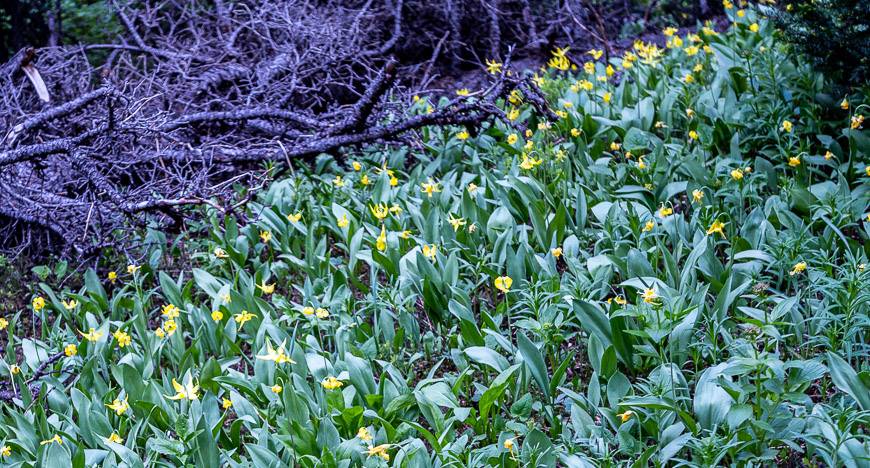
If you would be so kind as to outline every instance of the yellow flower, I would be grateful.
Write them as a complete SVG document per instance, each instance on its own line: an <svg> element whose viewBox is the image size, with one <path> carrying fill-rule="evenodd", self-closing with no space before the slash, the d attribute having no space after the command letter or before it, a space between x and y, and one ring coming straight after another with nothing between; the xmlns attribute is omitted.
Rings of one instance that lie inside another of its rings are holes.
<svg viewBox="0 0 870 468"><path fill-rule="evenodd" d="M563 252L561 247L555 247L557 248L552 248L551 251L550 251L554 258L558 259L559 258L560 258Z"/></svg>
<svg viewBox="0 0 870 468"><path fill-rule="evenodd" d="M303 315L308 316L312 315L316 312L315 311L314 307L309 306L305 306L302 311Z"/></svg>
<svg viewBox="0 0 870 468"><path fill-rule="evenodd" d="M390 445L388 444L383 444L376 446L369 446L368 450L365 453L369 456L380 456L383 460L388 461L391 459L387 451Z"/></svg>
<svg viewBox="0 0 870 468"><path fill-rule="evenodd" d="M696 189L692 191L693 201L697 203L701 203L703 199L704 195L704 191L697 189Z"/></svg>
<svg viewBox="0 0 870 468"><path fill-rule="evenodd" d="M363 175L360 180L360 183L364 186L366 186L370 184L370 180L367 174L363 174Z"/></svg>
<svg viewBox="0 0 870 468"><path fill-rule="evenodd" d="M266 340L267 352L263 355L257 355L255 359L270 361L272 361L276 364L282 364L286 363L295 364L295 361L288 357L285 350L286 340L280 344L277 350L272 347L271 343L268 339Z"/></svg>
<svg viewBox="0 0 870 468"><path fill-rule="evenodd" d="M223 300L225 304L227 304L231 303L231 295L228 293L227 293L222 296L222 300Z"/></svg>
<svg viewBox="0 0 870 468"><path fill-rule="evenodd" d="M288 214L287 216L288 220L295 223L301 222L300 221L302 217L302 212L296 212L298 213Z"/></svg>
<svg viewBox="0 0 870 468"><path fill-rule="evenodd" d="M341 388L344 384L339 380L333 376L329 376L321 382L322 387L327 390L332 390Z"/></svg>
<svg viewBox="0 0 870 468"><path fill-rule="evenodd" d="M801 162L800 158L796 156L791 156L788 161L788 165L791 167L795 167L800 166Z"/></svg>
<svg viewBox="0 0 870 468"><path fill-rule="evenodd" d="M56 443L60 445L64 444L61 438L58 434L55 434L52 438L45 440L41 441L39 445L47 445L52 443Z"/></svg>
<svg viewBox="0 0 870 468"><path fill-rule="evenodd" d="M337 220L337 224L339 228L344 228L348 226L349 224L349 220L347 216L347 214L343 214L341 218Z"/></svg>
<svg viewBox="0 0 870 468"><path fill-rule="evenodd" d="M515 442L514 438L509 438L504 441L503 446L506 450L508 450L512 452L514 448Z"/></svg>
<svg viewBox="0 0 870 468"><path fill-rule="evenodd" d="M757 33L759 30L759 25L756 23L752 23L749 27L750 31L754 32L752 33Z"/></svg>
<svg viewBox="0 0 870 468"><path fill-rule="evenodd" d="M120 437L117 433L113 432L106 440L109 442L112 442L118 444L122 444L124 443L124 439Z"/></svg>
<svg viewBox="0 0 870 468"><path fill-rule="evenodd" d="M122 348L131 344L132 340L129 334L119 329L113 335L113 336L117 342L119 347Z"/></svg>
<svg viewBox="0 0 870 468"><path fill-rule="evenodd" d="M336 175L333 180L332 182L335 187L343 187L345 186L345 182L342 177L343 176L337 175Z"/></svg>
<svg viewBox="0 0 870 468"><path fill-rule="evenodd" d="M110 271L107 276L107 278L110 282L114 284L117 279L117 273L114 271Z"/></svg>
<svg viewBox="0 0 870 468"><path fill-rule="evenodd" d="M180 314L180 309L176 306L172 304L167 304L163 306L161 313L168 318L171 319L177 318Z"/></svg>
<svg viewBox="0 0 870 468"><path fill-rule="evenodd" d="M64 352L67 357L71 357L76 355L77 353L77 345L73 344L67 344L64 348Z"/></svg>
<svg viewBox="0 0 870 468"><path fill-rule="evenodd" d="M79 331L79 332L85 339L91 342L98 341L103 335L103 333L95 330L95 328L91 327L88 333L83 333L85 332Z"/></svg>
<svg viewBox="0 0 870 468"><path fill-rule="evenodd" d="M134 264L129 264L127 267L127 273L130 274L135 274L141 267Z"/></svg>
<svg viewBox="0 0 870 468"><path fill-rule="evenodd" d="M373 437L370 433L366 427L361 427L358 429L357 436L358 438L366 442L372 441Z"/></svg>
<svg viewBox="0 0 870 468"><path fill-rule="evenodd" d="M15 375L19 374L21 370L20 366L14 364L10 366L10 370L11 374Z"/></svg>
<svg viewBox="0 0 870 468"><path fill-rule="evenodd" d="M211 317L214 322L220 322L223 318L223 314L220 310L216 310L211 313Z"/></svg>
<svg viewBox="0 0 870 468"><path fill-rule="evenodd" d="M581 130L577 128L572 128L570 132L572 137L579 137L581 133Z"/></svg>
<svg viewBox="0 0 870 468"><path fill-rule="evenodd" d="M165 333L163 329L161 328L157 328L154 332L155 336L156 336L161 339L165 337Z"/></svg>
<svg viewBox="0 0 870 468"><path fill-rule="evenodd" d="M389 182L391 184L389 185L394 187L398 185L398 181L397 177L393 176L391 176Z"/></svg>
<svg viewBox="0 0 870 468"><path fill-rule="evenodd" d="M658 209L660 217L665 218L673 214L673 210L671 207L667 207L663 204L662 204L659 210Z"/></svg>
<svg viewBox="0 0 870 468"><path fill-rule="evenodd" d="M830 151L826 151L825 155L824 153L824 158L825 160L829 160L833 158L834 156L834 154Z"/></svg>
<svg viewBox="0 0 870 468"><path fill-rule="evenodd" d="M845 98L841 101L840 106L840 108L843 110L848 110L850 106L850 104L847 98Z"/></svg>
<svg viewBox="0 0 870 468"><path fill-rule="evenodd" d="M374 205L369 206L371 212L377 220L381 221L386 218L389 214L389 209L387 204L378 204Z"/></svg>
<svg viewBox="0 0 870 468"><path fill-rule="evenodd" d="M513 281L511 277L507 276L500 276L495 278L494 282L495 288L504 293L508 293L512 285Z"/></svg>
<svg viewBox="0 0 870 468"><path fill-rule="evenodd" d="M263 243L269 243L272 238L272 235L270 231L261 231L259 235L259 236Z"/></svg>
<svg viewBox="0 0 870 468"><path fill-rule="evenodd" d="M467 140L469 137L470 136L468 132L463 130L457 134L457 139L461 140L462 141Z"/></svg>
<svg viewBox="0 0 870 468"><path fill-rule="evenodd" d="M11 450L10 446L6 445L4 445L0 450L0 456L5 457L3 458L11 456Z"/></svg>
<svg viewBox="0 0 870 468"><path fill-rule="evenodd" d="M689 138L692 140L697 140L698 138L698 133L694 130L690 130L688 134Z"/></svg>
<svg viewBox="0 0 870 468"><path fill-rule="evenodd" d="M697 72L696 73L703 71L703 66L700 62L693 67L693 72Z"/></svg>
<svg viewBox="0 0 870 468"><path fill-rule="evenodd" d="M412 233L410 230L403 230L399 235L400 238L408 240L406 239L409 239L411 237Z"/></svg>
<svg viewBox="0 0 870 468"><path fill-rule="evenodd" d="M381 231L379 235L376 239L376 246L377 250L381 251L385 251L387 246L387 240L386 235L385 226L382 225Z"/></svg>
<svg viewBox="0 0 870 468"><path fill-rule="evenodd" d="M38 312L44 308L45 306L45 300L41 296L37 296L33 298L32 302L32 306L34 310Z"/></svg>
<svg viewBox="0 0 870 468"><path fill-rule="evenodd" d="M170 319L165 321L163 325L163 329L168 336L172 336L177 329L177 324L174 319Z"/></svg>
<svg viewBox="0 0 870 468"><path fill-rule="evenodd" d="M684 76L683 81L688 84L690 84L694 82L695 81L694 76L690 73L686 73Z"/></svg>
<svg viewBox="0 0 870 468"><path fill-rule="evenodd" d="M630 410L628 410L623 413L618 414L616 415L620 418L623 423L627 422L634 414L634 412Z"/></svg>
<svg viewBox="0 0 870 468"><path fill-rule="evenodd" d="M4 318L0 317L0 330L7 328L8 324L8 320Z"/></svg>
<svg viewBox="0 0 870 468"><path fill-rule="evenodd" d="M642 157L638 159L637 165L638 169L643 170L647 167L647 166L645 162Z"/></svg>
<svg viewBox="0 0 870 468"><path fill-rule="evenodd" d="M616 297L615 295L614 302L615 302L619 305L623 306L627 304L627 300L621 295L617 295Z"/></svg>
<svg viewBox="0 0 870 468"><path fill-rule="evenodd" d="M620 143L616 142L612 142L610 145L610 150L613 151L618 151L621 147Z"/></svg>
<svg viewBox="0 0 870 468"><path fill-rule="evenodd" d="M548 62L548 66L552 68L564 71L570 67L570 62L567 57L563 56L556 56L551 58Z"/></svg>
<svg viewBox="0 0 870 468"><path fill-rule="evenodd" d="M456 232L463 226L466 225L466 221L462 218L454 218L452 214L451 213L448 217L448 221L451 226L453 227L455 233Z"/></svg>
<svg viewBox="0 0 870 468"><path fill-rule="evenodd" d="M658 295L654 287L650 288L644 290L641 297L645 303L654 303L659 296Z"/></svg>
<svg viewBox="0 0 870 468"><path fill-rule="evenodd" d="M604 51L602 50L591 49L586 53L592 56L594 60L599 60L603 55Z"/></svg>
<svg viewBox="0 0 870 468"><path fill-rule="evenodd" d="M509 145L513 145L514 144L518 141L518 137L516 133L511 133L507 138L507 142Z"/></svg>
<svg viewBox="0 0 870 468"><path fill-rule="evenodd" d="M708 236L715 233L719 233L724 238L726 237L723 230L725 224L717 220L715 220L706 232Z"/></svg>
<svg viewBox="0 0 870 468"><path fill-rule="evenodd" d="M730 174L733 179L738 181L744 178L744 172L742 169L738 168L733 170L732 170Z"/></svg>
<svg viewBox="0 0 870 468"><path fill-rule="evenodd" d="M470 94L470 90L466 88L464 88L457 90L456 93L459 96L469 96Z"/></svg>
<svg viewBox="0 0 870 468"><path fill-rule="evenodd" d="M470 195L471 194L475 194L479 187L474 183L473 182L468 184L467 189Z"/></svg>
<svg viewBox="0 0 870 468"><path fill-rule="evenodd" d="M233 405L232 401L230 399L226 398L222 398L222 408L226 410L232 407Z"/></svg>
<svg viewBox="0 0 870 468"><path fill-rule="evenodd" d="M127 396L125 396L123 400L117 398L113 400L112 404L106 404L105 406L114 411L115 411L116 415L120 416L124 414L129 408Z"/></svg>
<svg viewBox="0 0 870 468"><path fill-rule="evenodd" d="M330 314L328 310L323 308L317 308L315 312L315 316L319 319L324 319L329 318Z"/></svg>
<svg viewBox="0 0 870 468"><path fill-rule="evenodd" d="M62 303L65 309L69 310L73 310L74 309L78 306L78 302L74 299L70 299L69 301L62 301Z"/></svg>
<svg viewBox="0 0 870 468"><path fill-rule="evenodd" d="M672 27L668 27L663 30L663 34L668 37L672 37L678 30L677 28Z"/></svg>
<svg viewBox="0 0 870 468"><path fill-rule="evenodd" d="M271 391L276 395L281 393L283 389L282 385L276 384L271 387Z"/></svg>
<svg viewBox="0 0 870 468"><path fill-rule="evenodd" d="M193 382L192 377L188 377L187 382L183 385L177 382L176 379L172 379L172 385L176 393L174 396L164 395L171 400L176 400L187 399L192 401L198 399L199 385L195 385Z"/></svg>
<svg viewBox="0 0 870 468"><path fill-rule="evenodd" d="M234 321L237 322L240 328L248 321L249 321L255 317L255 315L245 310L242 311L242 312L233 316Z"/></svg>
<svg viewBox="0 0 870 468"><path fill-rule="evenodd" d="M519 117L520 113L519 109L515 108L512 108L507 114L508 119L512 121L516 120Z"/></svg>
<svg viewBox="0 0 870 468"><path fill-rule="evenodd" d="M685 53L689 56L693 56L697 54L700 50L701 49L697 46L692 45L694 46L689 46L684 49Z"/></svg>
<svg viewBox="0 0 870 468"><path fill-rule="evenodd" d="M643 232L648 232L652 230L655 226L655 225L654 221L650 220L648 220L645 224L643 228L642 227Z"/></svg>
<svg viewBox="0 0 870 468"><path fill-rule="evenodd" d="M792 269L789 273L790 277L801 273L805 271L807 267L807 263L802 261L795 264Z"/></svg>
<svg viewBox="0 0 870 468"><path fill-rule="evenodd" d="M864 116L860 114L856 115L851 118L850 128L852 129L856 129L860 128L863 124L864 120Z"/></svg>
<svg viewBox="0 0 870 468"><path fill-rule="evenodd" d="M784 132L789 133L791 132L793 128L793 123L788 120L784 120L781 124L781 128Z"/></svg>
<svg viewBox="0 0 870 468"><path fill-rule="evenodd" d="M495 60L486 59L486 68L489 73L494 75L500 73L502 69L503 64Z"/></svg>
<svg viewBox="0 0 870 468"><path fill-rule="evenodd" d="M427 183L421 183L421 192L427 194L428 197L431 198L433 194L441 191L438 186L439 184L435 182L430 178Z"/></svg>
<svg viewBox="0 0 870 468"><path fill-rule="evenodd" d="M423 255L433 261L436 261L437 246L433 244L431 245L422 245L422 251Z"/></svg>
<svg viewBox="0 0 870 468"><path fill-rule="evenodd" d="M865 173L869 178L870 176L870 165L866 165L868 166L865 166Z"/></svg>
<svg viewBox="0 0 870 468"><path fill-rule="evenodd" d="M257 288L261 290L264 294L269 295L273 293L274 293L276 285L274 283L272 284L265 284L265 283L261 285L260 284L256 285Z"/></svg>
<svg viewBox="0 0 870 468"><path fill-rule="evenodd" d="M603 99L604 103L610 103L612 96L613 95L609 92L605 92L603 96Z"/></svg>

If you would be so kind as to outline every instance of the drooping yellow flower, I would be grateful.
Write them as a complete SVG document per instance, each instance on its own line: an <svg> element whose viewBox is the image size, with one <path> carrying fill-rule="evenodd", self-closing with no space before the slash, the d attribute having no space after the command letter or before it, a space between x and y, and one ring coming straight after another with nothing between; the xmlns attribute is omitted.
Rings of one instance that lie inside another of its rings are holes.
<svg viewBox="0 0 870 468"><path fill-rule="evenodd" d="M303 315L307 316L314 315L315 312L315 308L310 306L305 306L302 311Z"/></svg>
<svg viewBox="0 0 870 468"><path fill-rule="evenodd" d="M696 189L692 191L693 201L697 203L701 203L703 199L704 195L704 191L697 189Z"/></svg>
<svg viewBox="0 0 870 468"><path fill-rule="evenodd" d="M463 88L458 90L457 89L456 94L459 96L465 97L470 95L471 91L467 88Z"/></svg>
<svg viewBox="0 0 870 468"><path fill-rule="evenodd" d="M360 182L363 186L367 186L370 184L370 180L367 174L363 174L360 180Z"/></svg>
<svg viewBox="0 0 870 468"><path fill-rule="evenodd" d="M412 234L413 233L409 230L405 230L398 234L398 236L402 239L404 239L406 240L410 238Z"/></svg>
<svg viewBox="0 0 870 468"><path fill-rule="evenodd" d="M673 214L673 209L662 204L659 208L658 213L660 217L665 218Z"/></svg>
<svg viewBox="0 0 870 468"><path fill-rule="evenodd" d="M162 339L163 338L167 335L163 329L164 328L157 328L154 332L155 336Z"/></svg>
<svg viewBox="0 0 870 468"><path fill-rule="evenodd" d="M77 345L73 344L67 344L64 348L64 352L67 357L71 357L76 355L78 350L77 349Z"/></svg>
<svg viewBox="0 0 870 468"><path fill-rule="evenodd" d="M380 456L383 460L388 461L391 459L387 451L390 447L389 443L376 446L369 446L367 451L365 453L369 456Z"/></svg>
<svg viewBox="0 0 870 468"><path fill-rule="evenodd" d="M457 232L461 227L466 225L466 221L462 218L454 218L452 214L451 213L448 217L448 221L454 230L454 232Z"/></svg>
<svg viewBox="0 0 870 468"><path fill-rule="evenodd" d="M261 290L264 294L269 295L273 293L274 293L276 286L274 283L270 284L264 284L257 284L256 287Z"/></svg>
<svg viewBox="0 0 870 468"><path fill-rule="evenodd" d="M857 115L853 116L852 115L850 126L851 129L857 129L862 127L864 120L864 116L860 114Z"/></svg>
<svg viewBox="0 0 870 468"><path fill-rule="evenodd" d="M581 133L581 130L577 128L572 128L570 132L571 136L574 137L579 137Z"/></svg>
<svg viewBox="0 0 870 468"><path fill-rule="evenodd" d="M847 98L845 98L841 101L840 106L840 108L843 110L848 110L850 106L850 104Z"/></svg>
<svg viewBox="0 0 870 468"><path fill-rule="evenodd" d="M793 128L793 123L788 120L784 120L781 124L781 128L784 132L789 133L791 132Z"/></svg>
<svg viewBox="0 0 870 468"><path fill-rule="evenodd" d="M295 361L288 357L285 350L286 340L281 343L277 349L273 348L270 341L266 339L267 352L263 355L257 355L255 359L270 361L274 362L276 364L282 364L286 363L295 364Z"/></svg>
<svg viewBox="0 0 870 468"><path fill-rule="evenodd" d="M114 271L110 271L107 275L107 279L113 284L116 282L117 278L117 273Z"/></svg>
<svg viewBox="0 0 870 468"><path fill-rule="evenodd" d="M270 231L261 231L259 235L260 238L263 243L269 243L272 238L272 235Z"/></svg>
<svg viewBox="0 0 870 468"><path fill-rule="evenodd" d="M492 60L488 59L485 61L486 65L487 72L493 75L499 74L502 70L503 64L494 59Z"/></svg>
<svg viewBox="0 0 870 468"><path fill-rule="evenodd" d="M16 375L20 373L22 371L21 370L20 366L14 364L10 366L10 371L12 375Z"/></svg>
<svg viewBox="0 0 870 468"><path fill-rule="evenodd" d="M789 273L790 276L793 276L799 274L803 272L807 269L807 263L802 261L795 264Z"/></svg>
<svg viewBox="0 0 870 468"><path fill-rule="evenodd" d="M109 442L110 442L118 444L122 444L124 443L124 439L120 437L117 433L113 432L108 438L105 439Z"/></svg>
<svg viewBox="0 0 870 468"><path fill-rule="evenodd" d="M643 291L642 296L643 302L648 303L654 303L659 296L656 291L655 287L651 288L648 288Z"/></svg>
<svg viewBox="0 0 870 468"><path fill-rule="evenodd" d="M708 236L715 233L719 233L724 239L726 237L723 230L725 224L716 219L711 225L706 232Z"/></svg>
<svg viewBox="0 0 870 468"><path fill-rule="evenodd" d="M5 458L11 456L11 447L7 445L3 445L0 449L0 456L4 457Z"/></svg>
<svg viewBox="0 0 870 468"><path fill-rule="evenodd" d="M131 344L132 340L129 334L128 334L120 329L113 333L114 338L117 342L119 347L122 348Z"/></svg>
<svg viewBox="0 0 870 468"><path fill-rule="evenodd" d="M824 158L825 160L829 160L833 158L834 156L834 154L830 151L826 151L825 155L824 153Z"/></svg>
<svg viewBox="0 0 870 468"><path fill-rule="evenodd" d="M245 310L241 311L243 312L233 315L233 320L237 323L240 329L248 321L249 321L255 317L255 315Z"/></svg>
<svg viewBox="0 0 870 468"><path fill-rule="evenodd" d="M103 335L103 333L98 331L91 327L88 333L83 333L85 332L79 331L79 332L85 339L91 342L98 341Z"/></svg>
<svg viewBox="0 0 870 468"><path fill-rule="evenodd" d="M59 435L60 434L55 434L52 438L45 440L41 441L39 445L47 445L53 443L57 443L58 445L62 445L63 441Z"/></svg>
<svg viewBox="0 0 870 468"><path fill-rule="evenodd" d="M231 408L233 405L232 401L229 399L224 397L223 399L222 397L222 408L226 410Z"/></svg>
<svg viewBox="0 0 870 468"><path fill-rule="evenodd" d="M610 103L612 97L612 93L609 92L605 92L602 98L604 103Z"/></svg>
<svg viewBox="0 0 870 468"><path fill-rule="evenodd" d="M292 222L295 223L301 222L300 221L302 217L302 212L295 212L297 213L289 214L287 215L287 219Z"/></svg>
<svg viewBox="0 0 870 468"><path fill-rule="evenodd" d="M188 376L187 382L183 385L179 383L176 379L172 379L172 385L176 393L174 396L164 395L171 400L178 400L187 399L192 401L198 399L199 385L194 384L192 377Z"/></svg>
<svg viewBox="0 0 870 468"><path fill-rule="evenodd" d="M668 27L663 30L663 34L668 37L672 37L678 30L677 28L673 27Z"/></svg>
<svg viewBox="0 0 870 468"><path fill-rule="evenodd" d="M634 414L634 412L630 410L627 410L624 412L616 415L622 420L620 421L624 423L627 422Z"/></svg>
<svg viewBox="0 0 870 468"><path fill-rule="evenodd" d="M356 432L356 436L361 440L364 442L369 442L373 439L372 435L367 428L363 427L362 427L357 431Z"/></svg>
<svg viewBox="0 0 870 468"><path fill-rule="evenodd" d="M796 167L800 166L801 162L801 161L800 157L796 156L791 156L793 157L789 157L788 164L791 167Z"/></svg>
<svg viewBox="0 0 870 468"><path fill-rule="evenodd" d="M345 186L345 182L342 177L343 176L337 175L336 175L333 180L332 182L334 186L340 188Z"/></svg>
<svg viewBox="0 0 870 468"><path fill-rule="evenodd" d="M328 310L324 308L317 308L315 312L315 316L319 319L324 319L329 318L330 314Z"/></svg>
<svg viewBox="0 0 870 468"><path fill-rule="evenodd" d="M128 274L134 274L142 267L134 264L129 264L126 269Z"/></svg>
<svg viewBox="0 0 870 468"><path fill-rule="evenodd" d="M349 220L347 216L347 214L343 214L341 218L337 220L337 224L339 228L344 228L348 226L349 224Z"/></svg>
<svg viewBox="0 0 870 468"><path fill-rule="evenodd" d="M433 245L422 245L422 251L423 255L428 258L432 261L436 261L437 245L431 244Z"/></svg>
<svg viewBox="0 0 870 468"><path fill-rule="evenodd" d="M220 310L216 310L211 313L211 317L214 322L220 322L223 318L223 314Z"/></svg>
<svg viewBox="0 0 870 468"><path fill-rule="evenodd" d="M500 291L504 293L509 293L513 281L511 277L507 276L500 276L494 279L494 286Z"/></svg>
<svg viewBox="0 0 870 468"><path fill-rule="evenodd" d="M115 411L116 415L120 416L124 414L129 408L128 400L126 394L123 400L117 398L113 400L112 404L106 404L105 406L114 411Z"/></svg>
<svg viewBox="0 0 870 468"><path fill-rule="evenodd" d="M386 218L389 214L389 209L388 205L384 203L385 204L377 204L369 206L371 212L375 218L379 221L381 221Z"/></svg>
<svg viewBox="0 0 870 468"><path fill-rule="evenodd" d="M37 312L41 311L45 306L45 300L41 296L37 296L32 299L32 305L33 309Z"/></svg>
<svg viewBox="0 0 870 468"><path fill-rule="evenodd" d="M591 49L586 53L592 56L594 60L598 60L603 56L604 52L603 50L597 49Z"/></svg>
<svg viewBox="0 0 870 468"><path fill-rule="evenodd" d="M339 380L333 376L329 376L320 383L322 387L327 390L333 390L341 388L344 384Z"/></svg>
<svg viewBox="0 0 870 468"><path fill-rule="evenodd" d="M689 138L692 140L697 140L699 136L697 132L694 130L690 130L688 134Z"/></svg>
<svg viewBox="0 0 870 468"><path fill-rule="evenodd" d="M78 302L74 299L71 299L67 301L62 301L62 303L65 309L69 310L73 310L74 309L78 306Z"/></svg>
<svg viewBox="0 0 870 468"><path fill-rule="evenodd" d="M381 231L379 235L376 239L376 246L377 250L381 251L385 251L387 247L387 240L385 226L382 225Z"/></svg>
<svg viewBox="0 0 870 468"><path fill-rule="evenodd" d="M0 330L6 329L9 323L7 319L0 317Z"/></svg>
<svg viewBox="0 0 870 468"><path fill-rule="evenodd" d="M436 193L440 192L439 184L435 182L430 178L426 183L421 183L421 192L426 194L430 198Z"/></svg>
<svg viewBox="0 0 870 468"><path fill-rule="evenodd" d="M513 451L515 445L515 441L514 438L509 438L504 441L503 446L505 449L511 452Z"/></svg>
<svg viewBox="0 0 870 468"><path fill-rule="evenodd" d="M508 135L507 140L506 140L509 145L513 145L518 141L518 137L516 133L512 133Z"/></svg>
<svg viewBox="0 0 870 468"><path fill-rule="evenodd" d="M642 229L643 232L648 232L652 230L655 226L655 222L651 220L648 220Z"/></svg>
<svg viewBox="0 0 870 468"><path fill-rule="evenodd" d="M553 257L557 259L561 257L562 253L563 252L561 247L556 247L551 249L551 255L553 255Z"/></svg>
<svg viewBox="0 0 870 468"><path fill-rule="evenodd" d="M165 321L162 327L163 330L167 336L172 336L175 332L177 329L177 324L175 320L174 319L170 319Z"/></svg>
<svg viewBox="0 0 870 468"><path fill-rule="evenodd" d="M753 23L749 26L749 30L754 33L757 33L759 30L760 29L758 23Z"/></svg>
<svg viewBox="0 0 870 468"><path fill-rule="evenodd" d="M683 80L686 84L690 84L694 82L695 80L694 76L690 73L686 73L683 78ZM690 134L690 136L692 132L695 132L693 130ZM698 137L696 137L692 139L696 139Z"/></svg>
<svg viewBox="0 0 870 468"><path fill-rule="evenodd" d="M733 179L738 181L743 179L744 175L744 171L742 169L738 168L733 170L732 170L730 174L732 178Z"/></svg>
<svg viewBox="0 0 870 468"><path fill-rule="evenodd" d="M179 317L180 313L180 309L176 306L172 304L167 304L162 307L161 313L168 319L173 319Z"/></svg>

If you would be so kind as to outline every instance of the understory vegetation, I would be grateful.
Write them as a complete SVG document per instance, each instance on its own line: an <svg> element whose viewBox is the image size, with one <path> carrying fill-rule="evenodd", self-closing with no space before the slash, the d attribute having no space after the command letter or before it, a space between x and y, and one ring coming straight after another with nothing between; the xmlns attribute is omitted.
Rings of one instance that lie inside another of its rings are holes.
<svg viewBox="0 0 870 468"><path fill-rule="evenodd" d="M868 109L865 91L835 96L825 78L781 43L760 9L739 9L726 1L727 29L704 23L692 32L665 29L666 46L639 41L619 55L561 49L534 76L556 118L546 119L520 91L499 103L504 114L478 128L428 126L415 146L372 146L341 161L323 154L311 165L293 164L245 206L248 224L207 207L199 212L207 235L173 239L158 231L147 234L156 247L144 261L111 271L86 271L79 289L38 286L29 292L27 309L0 318L5 347L0 370L0 462L13 466L569 466L867 466L870 461L870 383L868 238L870 234L870 137L863 128ZM448 99L421 95L406 104L410 115L432 113ZM488 61L491 74L507 72L500 60ZM459 89L457 96L473 101L479 89Z"/></svg>

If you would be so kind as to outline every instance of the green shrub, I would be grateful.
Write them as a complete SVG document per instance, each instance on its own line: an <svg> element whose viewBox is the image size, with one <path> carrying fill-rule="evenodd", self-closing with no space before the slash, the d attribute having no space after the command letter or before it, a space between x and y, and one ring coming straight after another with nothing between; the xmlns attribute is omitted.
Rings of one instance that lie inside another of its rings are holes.
<svg viewBox="0 0 870 468"><path fill-rule="evenodd" d="M802 1L789 1L773 15L777 26L782 32L785 39L810 58L819 69L828 73L835 80L853 85L865 83L870 73L870 16L867 4L864 0L806 0Z"/></svg>

